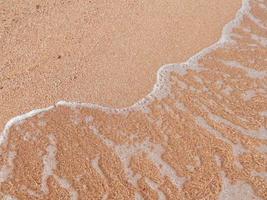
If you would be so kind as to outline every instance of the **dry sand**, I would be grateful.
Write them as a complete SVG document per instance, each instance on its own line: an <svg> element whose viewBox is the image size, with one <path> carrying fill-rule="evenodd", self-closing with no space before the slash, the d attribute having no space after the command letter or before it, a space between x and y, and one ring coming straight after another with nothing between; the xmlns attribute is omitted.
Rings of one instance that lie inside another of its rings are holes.
<svg viewBox="0 0 267 200"><path fill-rule="evenodd" d="M241 0L187 0L105 1L54 1L50 0L36 1L10 0L12 1L0 1L0 131L10 118L37 108L45 107L63 99L72 101L89 102L118 107L129 106L150 92L156 81L156 74L161 65L169 63L181 63L200 50L215 42L220 37L223 26L234 17L237 10L241 5Z"/></svg>

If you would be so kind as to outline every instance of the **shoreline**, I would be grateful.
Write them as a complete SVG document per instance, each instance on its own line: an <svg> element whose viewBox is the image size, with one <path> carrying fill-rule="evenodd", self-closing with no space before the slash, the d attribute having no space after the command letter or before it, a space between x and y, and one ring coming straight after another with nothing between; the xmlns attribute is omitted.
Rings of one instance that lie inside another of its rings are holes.
<svg viewBox="0 0 267 200"><path fill-rule="evenodd" d="M242 0L242 5L240 9L236 13L235 17L230 21L223 27L221 37L214 43L208 47L203 49L189 58L188 60L183 63L178 63L166 64L160 67L157 72L157 78L152 90L144 97L139 100L131 105L122 108L118 107L107 106L99 104L82 102L75 102L60 100L53 105L44 108L40 108L34 109L26 113L16 116L12 118L6 123L2 132L4 136L10 127L11 127L15 124L25 120L34 116L41 113L44 113L59 106L64 106L78 108L76 107L87 108L95 108L107 112L124 113L122 112L129 111L140 110L160 95L165 94L169 86L166 80L162 80L162 77L167 76L166 74L173 70L177 71L182 70L179 67L183 68L185 64L186 66L192 65L196 62L202 57L203 57L212 50L222 47L226 43L231 43L231 38L230 34L233 28L241 23L244 15L251 9L249 3L250 0ZM6 137L1 135L0 140L0 146L3 142L1 141ZM187 74L186 70L188 69L182 69L183 73Z"/></svg>
<svg viewBox="0 0 267 200"><path fill-rule="evenodd" d="M46 54L40 56L49 60L42 64L38 67L34 66L34 62L20 75L22 69L16 69L9 71L1 71L5 74L0 81L0 85L6 86L0 92L0 101L2 113L0 116L0 130L2 130L5 123L11 118L39 107L46 107L63 99L67 101L94 102L93 103L111 107L127 107L146 95L152 90L157 78L156 74L162 64L171 62L180 63L181 60L186 60L200 50L214 43L220 37L222 27L218 30L219 25L224 21L223 27L227 23L226 18L229 18L238 8L233 12L235 6L241 1L237 0L226 5L228 2L219 2L218 7L221 3L228 11L230 6L232 11L222 16L218 14L214 18L219 20L219 23L205 24L200 25L192 24L196 29L186 27L186 32L192 32L193 38L196 33L191 31L196 31L204 30L208 27L207 38L200 36L199 40L191 44L183 30L179 30L179 27L172 27L176 23L182 27L187 23L192 23L190 11L186 11L187 14L179 14L179 10L175 11L170 7L172 15L179 17L177 22L168 21L167 15L164 11L158 18L174 24L166 26L170 29L168 34L174 44L170 44L172 49L154 48L155 40L159 42L159 46L169 40L165 36L158 33L150 39L145 33L149 33L154 30L161 30L162 22L150 22L153 24L143 32L137 29L135 34L143 34L145 38L145 43L138 44L137 47L133 46L139 57L134 59L133 55L129 54L130 58L129 61L122 60L121 63L116 63L121 59L113 59L111 64L104 66L110 60L103 60L104 65L94 66L94 62L85 61L81 63L82 67L72 67L72 65L80 65L78 60L92 59L78 56L69 59L67 55L61 54L54 59L47 58ZM204 6L208 1L203 0L199 3L204 5L200 9L200 19L205 21L208 15L203 14L205 10L210 8ZM181 1L184 6L193 9L195 5L191 5L191 2ZM113 48L118 50L118 56L123 56L120 53L122 47L117 47L118 42ZM101 55L100 52L92 52L91 57ZM75 45L73 43L73 47L65 47L71 52ZM151 13L154 13L153 9L159 9L157 4L152 9ZM148 14L145 14L149 20L154 18ZM132 39L134 41L138 37L134 35ZM158 55L157 49L159 49L162 55ZM146 51L153 51L148 55ZM126 50L133 44L130 43ZM211 5L215 6L216 1ZM85 49L80 49L84 53ZM133 89L129 86L134 85ZM218 12L222 12L220 8ZM128 40L126 36L124 40ZM125 21L126 25L129 22Z"/></svg>
<svg viewBox="0 0 267 200"><path fill-rule="evenodd" d="M242 6L231 21L224 25L219 39L208 47L195 54L184 63L163 65L157 72L157 79L152 91L129 107L119 108L97 104L64 101L60 101L47 108L34 110L11 119L0 133L0 149L1 153L0 166L1 198L25 198L33 197L54 199L62 197L74 199L83 198L101 199L105 198L116 199L156 198L169 199L230 199L265 199L266 193L261 189L267 187L264 181L267 131L265 113L267 108L266 101L265 82L267 77L266 64L266 46L258 39L266 36L265 28L267 11L257 0L243 0ZM20 189L14 191L14 185Z"/></svg>

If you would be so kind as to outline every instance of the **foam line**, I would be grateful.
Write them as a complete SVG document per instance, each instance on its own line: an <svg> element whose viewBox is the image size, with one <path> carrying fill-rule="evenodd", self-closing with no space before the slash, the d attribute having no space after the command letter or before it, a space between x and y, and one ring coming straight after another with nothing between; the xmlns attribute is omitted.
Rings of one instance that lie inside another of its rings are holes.
<svg viewBox="0 0 267 200"><path fill-rule="evenodd" d="M157 80L151 92L142 99L132 105L128 107L120 108L113 108L96 104L87 103L69 102L63 100L58 102L55 106L62 105L72 107L79 107L98 108L104 111L115 112L121 112L130 111L138 109L139 110L144 107L160 95L165 94L169 89L167 80L166 76L168 76L170 71L174 71L180 73L181 75L185 75L188 69L192 69L198 71L202 69L201 67L197 65L197 61L199 60L212 51L221 47L224 47L227 43L229 44L233 42L231 35L232 31L235 27L239 26L243 19L245 15L248 15L251 8L249 3L253 0L242 0L242 7L238 10L234 19L224 26L221 37L217 42L206 48L205 48L198 53L194 55L190 58L184 63L177 64L168 64L164 65L158 70L157 75Z"/></svg>
<svg viewBox="0 0 267 200"><path fill-rule="evenodd" d="M46 108L33 110L29 112L15 117L9 120L4 127L4 128L0 136L0 146L4 143L5 143L8 137L9 131L9 130L13 125L21 123L25 120L33 117L41 113L42 113L46 112L54 108L56 106L50 106Z"/></svg>
<svg viewBox="0 0 267 200"><path fill-rule="evenodd" d="M7 141L8 134L9 130L12 126L21 122L26 119L30 118L40 113L46 112L50 110L59 106L76 107L85 108L83 107L91 108L95 108L100 109L106 112L118 113L125 113L136 110L145 111L147 105L152 101L157 98L161 98L168 95L170 87L169 88L168 77L170 71L174 71L180 73L181 75L185 75L189 69L198 71L203 69L198 65L198 61L210 52L216 49L224 46L233 42L231 38L231 34L234 28L238 26L242 21L245 15L249 15L251 9L250 4L251 0L243 0L242 7L238 10L234 19L224 26L221 37L217 42L210 46L204 49L190 58L184 63L178 64L170 64L164 65L158 70L157 75L157 80L151 92L142 99L132 105L128 107L120 108L113 108L97 104L87 103L60 101L54 105L47 108L41 109L32 110L31 112L15 117L8 121L3 130L0 136L0 146Z"/></svg>

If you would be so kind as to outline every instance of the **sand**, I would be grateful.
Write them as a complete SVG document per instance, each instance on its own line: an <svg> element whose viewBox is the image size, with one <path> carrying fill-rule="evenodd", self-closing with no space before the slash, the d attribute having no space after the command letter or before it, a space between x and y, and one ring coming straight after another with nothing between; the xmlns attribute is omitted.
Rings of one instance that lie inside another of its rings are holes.
<svg viewBox="0 0 267 200"><path fill-rule="evenodd" d="M12 119L7 123L0 136L0 198L25 200L38 199L68 199L72 200L85 199L133 199L137 200L150 199L164 200L169 199L189 200L204 199L233 200L262 200L267 198L267 73L267 0L244 0L235 17L224 26L219 40L191 57L185 63L168 65L158 71L156 84L152 92L145 96L143 100L129 107L121 109L99 106L94 104L62 101L40 110L35 110ZM62 80L54 83L53 91L59 91L60 85L64 85ZM134 85L128 80L129 92L133 91ZM36 74L32 78L37 82L41 80L40 75ZM62 60L67 55L57 54L57 60ZM78 80L79 75L73 74L72 81ZM70 85L63 93L67 93L73 89ZM44 75L46 81L50 81L49 76ZM29 90L34 91L36 87L32 86ZM113 94L111 90L104 95ZM82 76L87 76L84 70ZM21 78L30 74L26 73ZM148 75L142 78L147 79Z"/></svg>
<svg viewBox="0 0 267 200"><path fill-rule="evenodd" d="M237 10L241 5L241 0L202 0L196 1L192 0L124 1L17 1L0 1L0 8L0 131L10 118L37 108L46 107L60 100L88 102L115 107L129 106L149 93L156 81L156 73L161 66L168 63L180 63L185 61L192 55L215 42L220 37L223 26L234 17Z"/></svg>

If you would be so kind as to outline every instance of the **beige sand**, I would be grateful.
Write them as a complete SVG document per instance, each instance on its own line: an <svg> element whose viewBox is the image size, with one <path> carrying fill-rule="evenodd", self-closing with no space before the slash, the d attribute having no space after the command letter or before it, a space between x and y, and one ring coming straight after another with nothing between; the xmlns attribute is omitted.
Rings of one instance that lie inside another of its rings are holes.
<svg viewBox="0 0 267 200"><path fill-rule="evenodd" d="M45 107L62 99L66 100L97 103L119 107L130 105L147 94L152 88L156 80L156 73L162 64L183 62L193 54L216 41L220 36L222 28L234 15L241 4L241 0L197 0L190 0L102 1L31 1L13 0L13 1L0 1L0 123L0 131L10 118L36 108Z"/></svg>
<svg viewBox="0 0 267 200"><path fill-rule="evenodd" d="M244 15L232 30L228 35L231 39L212 48L192 63L169 69L160 74L164 77L168 77L169 82L164 84L168 92L161 91L159 96L153 94L145 104L133 107L122 111L92 107L83 105L59 103L44 111L15 124L3 132L4 140L0 139L0 199L9 199L31 200L40 199L69 199L73 200L86 199L131 199L140 200L144 199L213 200L256 200L267 199L267 89L267 1L246 0L250 7L243 7Z"/></svg>

